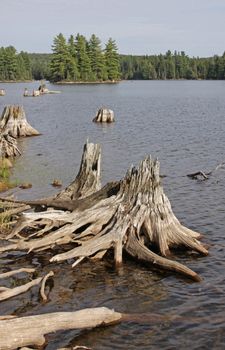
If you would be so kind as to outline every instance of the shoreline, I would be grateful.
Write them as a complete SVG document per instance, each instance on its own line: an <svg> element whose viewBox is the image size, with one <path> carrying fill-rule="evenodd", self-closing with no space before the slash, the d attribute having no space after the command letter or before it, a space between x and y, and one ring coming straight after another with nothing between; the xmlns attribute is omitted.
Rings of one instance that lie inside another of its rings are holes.
<svg viewBox="0 0 225 350"><path fill-rule="evenodd" d="M73 85L90 84L116 84L122 81L122 80L113 81L107 80L109 81L66 81L52 82L50 83L57 85Z"/></svg>

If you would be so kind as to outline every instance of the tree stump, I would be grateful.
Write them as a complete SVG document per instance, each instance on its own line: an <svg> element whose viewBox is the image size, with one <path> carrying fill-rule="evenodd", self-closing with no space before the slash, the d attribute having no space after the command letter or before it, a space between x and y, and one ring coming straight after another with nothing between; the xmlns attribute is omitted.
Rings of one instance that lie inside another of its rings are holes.
<svg viewBox="0 0 225 350"><path fill-rule="evenodd" d="M104 108L100 108L97 113L94 119L93 118L93 122L104 123L111 123L115 121L114 116L114 112L112 110Z"/></svg>
<svg viewBox="0 0 225 350"><path fill-rule="evenodd" d="M45 200L30 201L22 202L36 208L49 209L41 212L24 213L7 239L14 239L12 244L10 240L7 245L0 247L0 252L15 250L35 251L51 249L53 255L50 261L58 262L73 259L73 267L86 258L102 258L108 250L114 250L114 260L117 265L122 263L124 251L136 259L148 262L155 267L177 272L199 282L200 278L196 273L180 263L168 258L170 254L170 249L183 246L204 255L209 253L199 241L200 234L183 226L174 215L169 200L165 194L160 181L159 170L159 162L148 157L141 162L138 167L132 167L120 181L109 183L99 190L100 164L100 145L87 144L84 149L79 175L74 182L65 190L61 192L56 196ZM54 255L54 246L66 247L63 253ZM82 185L79 191L74 184L80 183L82 173ZM71 250L67 247L69 242L71 246ZM83 194L79 194L83 188Z"/></svg>
<svg viewBox="0 0 225 350"><path fill-rule="evenodd" d="M25 112L22 106L10 105L12 106L6 106L3 111L0 121L0 130L5 133L7 133L11 136L15 138L19 137L32 136L40 135L40 133L30 125L27 121L26 117Z"/></svg>
<svg viewBox="0 0 225 350"><path fill-rule="evenodd" d="M13 137L6 133L1 133L0 136L0 157L1 159L8 158L12 158L17 156L21 154L21 153L17 146L17 140Z"/></svg>

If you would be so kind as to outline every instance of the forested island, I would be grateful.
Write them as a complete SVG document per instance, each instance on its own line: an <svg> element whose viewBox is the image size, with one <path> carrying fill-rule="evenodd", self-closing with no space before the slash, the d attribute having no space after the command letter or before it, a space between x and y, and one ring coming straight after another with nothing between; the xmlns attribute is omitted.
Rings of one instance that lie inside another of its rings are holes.
<svg viewBox="0 0 225 350"><path fill-rule="evenodd" d="M110 37L104 47L99 38L93 33L89 40L83 35L78 34L75 36L71 35L67 40L61 32L53 39L52 50L51 54L32 53L22 52L18 53L16 49L12 46L0 48L0 81L21 81L46 79L53 83L60 82L68 83L73 82L116 82L120 80L159 80L182 79L196 80L201 79L206 80L221 80L225 79L225 53L221 56L215 55L212 57L203 58L197 57L189 57L184 51L178 52L179 51L171 52L169 49L165 54L155 55L145 55L141 56L133 55L125 55L119 54L116 42Z"/></svg>

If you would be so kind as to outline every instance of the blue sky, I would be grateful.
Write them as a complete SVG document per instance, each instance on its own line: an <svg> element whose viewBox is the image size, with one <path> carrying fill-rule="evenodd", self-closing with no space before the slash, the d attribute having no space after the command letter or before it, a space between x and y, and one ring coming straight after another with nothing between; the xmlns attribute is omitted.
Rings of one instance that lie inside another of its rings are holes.
<svg viewBox="0 0 225 350"><path fill-rule="evenodd" d="M89 38L92 33L96 34L101 40L104 47L109 37L115 39L120 53L129 54L155 54L164 53L168 50L185 51L188 55L205 57L217 54L221 55L225 50L225 0L92 0L0 0L0 23L1 27L0 46L6 46L13 45L18 51L39 52L51 52L52 38L61 32L68 38L70 34L80 33Z"/></svg>

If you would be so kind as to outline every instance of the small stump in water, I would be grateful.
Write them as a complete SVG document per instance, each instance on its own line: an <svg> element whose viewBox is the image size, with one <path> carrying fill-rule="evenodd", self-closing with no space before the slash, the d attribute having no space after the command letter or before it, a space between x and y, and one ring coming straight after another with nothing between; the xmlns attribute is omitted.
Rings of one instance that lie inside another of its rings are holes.
<svg viewBox="0 0 225 350"><path fill-rule="evenodd" d="M22 106L10 105L12 106L6 106L3 111L0 121L0 130L5 133L7 133L11 136L15 138L19 137L32 136L36 136L41 134L27 122L25 112Z"/></svg>
<svg viewBox="0 0 225 350"><path fill-rule="evenodd" d="M111 123L115 121L114 116L114 112L112 110L104 108L100 108L102 109L99 109L94 119L93 118L93 122L104 123Z"/></svg>

